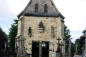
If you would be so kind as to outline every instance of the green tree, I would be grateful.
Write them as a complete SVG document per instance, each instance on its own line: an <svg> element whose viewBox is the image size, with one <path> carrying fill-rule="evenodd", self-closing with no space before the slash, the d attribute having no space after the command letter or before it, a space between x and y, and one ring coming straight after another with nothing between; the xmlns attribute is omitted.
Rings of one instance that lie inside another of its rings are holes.
<svg viewBox="0 0 86 57"><path fill-rule="evenodd" d="M8 31L10 31L8 36L9 38L9 48L13 53L15 50L15 40L17 33L17 26L18 26L17 22L18 24L17 20L14 20L14 22L11 26L10 30Z"/></svg>
<svg viewBox="0 0 86 57"><path fill-rule="evenodd" d="M64 25L64 33L65 41L66 45L65 43L66 47L65 45L66 49L65 48L66 52L68 52L69 42L70 36L71 38L70 31L67 27L68 26Z"/></svg>
<svg viewBox="0 0 86 57"><path fill-rule="evenodd" d="M3 45L3 49L4 47L4 46L7 41L7 35L2 29L1 27L0 29L0 41L1 43L0 44ZM0 47L2 47L1 45Z"/></svg>
<svg viewBox="0 0 86 57"><path fill-rule="evenodd" d="M7 41L7 35L2 29L1 27L0 30L0 38L5 38Z"/></svg>
<svg viewBox="0 0 86 57"><path fill-rule="evenodd" d="M76 46L72 43L71 39L70 30L66 27L68 26L64 25L64 31L65 43L65 48L66 54L69 54L68 50L69 48L69 41L71 41L71 51L70 49L71 53L71 56L73 57L75 51L75 47L73 46Z"/></svg>
<svg viewBox="0 0 86 57"><path fill-rule="evenodd" d="M75 45L77 45L76 50L77 48L77 54L82 55L83 50L82 50L84 47L85 41L85 37L83 36L81 36L79 40L78 38L75 42Z"/></svg>
<svg viewBox="0 0 86 57"><path fill-rule="evenodd" d="M7 44L7 36L5 32L0 28L0 57L4 56L5 52L6 52Z"/></svg>

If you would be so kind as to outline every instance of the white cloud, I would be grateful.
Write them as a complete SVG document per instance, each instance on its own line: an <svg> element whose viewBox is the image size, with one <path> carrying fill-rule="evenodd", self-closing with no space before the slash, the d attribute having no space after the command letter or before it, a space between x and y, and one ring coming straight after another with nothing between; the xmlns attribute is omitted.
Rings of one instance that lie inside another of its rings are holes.
<svg viewBox="0 0 86 57"><path fill-rule="evenodd" d="M30 0L7 0L9 8L13 11L11 12L14 13L16 15L18 15L25 7L29 1Z"/></svg>
<svg viewBox="0 0 86 57"><path fill-rule="evenodd" d="M56 4L60 12L62 12L62 13L65 17L65 22L68 27L72 30L80 30L86 26L84 26L86 23L84 20L86 20L86 10L85 5L86 7L86 2L85 2L81 0L60 0L56 2ZM60 5L61 5L61 6L60 7Z"/></svg>
<svg viewBox="0 0 86 57"><path fill-rule="evenodd" d="M75 40L80 38L81 35L83 35L82 30L78 30L80 31L71 31L72 38L71 36L72 40L72 42L75 42Z"/></svg>

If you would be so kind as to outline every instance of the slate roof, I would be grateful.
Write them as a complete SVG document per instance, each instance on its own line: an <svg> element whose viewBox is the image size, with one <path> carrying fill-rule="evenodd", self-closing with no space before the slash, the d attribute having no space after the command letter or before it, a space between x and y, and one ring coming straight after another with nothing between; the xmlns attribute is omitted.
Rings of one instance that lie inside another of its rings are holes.
<svg viewBox="0 0 86 57"><path fill-rule="evenodd" d="M20 17L21 15L28 16L37 16L50 17L59 17L59 16L64 19L64 17L56 8L52 0L29 0L31 1L27 4L26 8L17 16ZM48 10L48 12L46 14L44 11L44 5L47 4ZM38 4L38 12L35 12L35 4Z"/></svg>

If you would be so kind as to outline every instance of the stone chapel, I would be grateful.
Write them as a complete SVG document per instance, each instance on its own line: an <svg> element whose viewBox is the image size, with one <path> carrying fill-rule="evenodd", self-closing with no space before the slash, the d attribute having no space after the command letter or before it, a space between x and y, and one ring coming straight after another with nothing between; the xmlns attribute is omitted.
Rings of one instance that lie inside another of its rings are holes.
<svg viewBox="0 0 86 57"><path fill-rule="evenodd" d="M55 54L60 51L62 54L63 56L64 54L64 46L59 45L62 44L64 44L64 39L63 41L64 37L64 16L58 11L53 2L53 0L30 0L26 7L25 8L18 16L18 31L16 39L16 47L17 57L53 57L60 56Z"/></svg>

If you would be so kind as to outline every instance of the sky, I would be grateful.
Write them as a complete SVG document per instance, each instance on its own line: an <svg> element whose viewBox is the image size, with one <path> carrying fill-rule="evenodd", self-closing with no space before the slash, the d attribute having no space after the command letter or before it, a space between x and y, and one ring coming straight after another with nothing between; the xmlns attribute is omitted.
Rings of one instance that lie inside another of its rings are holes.
<svg viewBox="0 0 86 57"><path fill-rule="evenodd" d="M71 36L73 42L82 35L82 31L86 29L86 0L53 0L58 10L64 15L65 19L65 23L67 26L69 30L70 28L70 30L71 34L70 32ZM17 15L23 10L29 1L30 0L0 0L0 26L8 35L9 31L9 27L10 29L12 22L13 24L13 20L17 19Z"/></svg>

